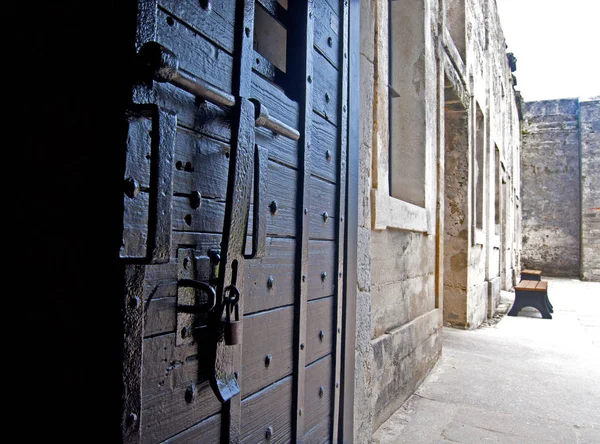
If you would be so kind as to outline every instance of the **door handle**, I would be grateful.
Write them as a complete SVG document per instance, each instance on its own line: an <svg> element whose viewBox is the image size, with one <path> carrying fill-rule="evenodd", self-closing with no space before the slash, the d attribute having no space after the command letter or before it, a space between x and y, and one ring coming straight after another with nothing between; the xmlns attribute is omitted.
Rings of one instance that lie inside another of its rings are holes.
<svg viewBox="0 0 600 444"><path fill-rule="evenodd" d="M253 222L252 245L252 253L248 255L244 255L245 259L258 259L264 257L266 250L266 234L267 230L266 223L266 179L268 164L268 150L264 147L255 145L254 158L254 201Z"/></svg>
<svg viewBox="0 0 600 444"><path fill-rule="evenodd" d="M143 74L151 80L161 83L169 83L204 100L224 108L232 108L236 102L236 97L202 80L183 72L179 69L178 58L173 52L156 42L147 42L140 50L138 56L139 66L144 70ZM269 115L267 108L255 99L250 99L255 105L255 126L264 127L276 133L294 140L299 140L300 135L298 131L277 119Z"/></svg>
<svg viewBox="0 0 600 444"><path fill-rule="evenodd" d="M155 105L141 105L130 108L127 114L128 125L124 187L123 233L120 257L131 262L150 264L166 263L170 260L171 242L171 227L173 183L173 161L177 119L175 115Z"/></svg>

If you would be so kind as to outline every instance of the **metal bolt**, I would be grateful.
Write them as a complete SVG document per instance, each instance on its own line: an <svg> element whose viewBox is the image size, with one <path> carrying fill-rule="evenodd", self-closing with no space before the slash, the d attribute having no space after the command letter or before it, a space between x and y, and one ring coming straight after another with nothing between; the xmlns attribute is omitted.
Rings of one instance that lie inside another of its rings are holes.
<svg viewBox="0 0 600 444"><path fill-rule="evenodd" d="M301 343L300 345L300 349L303 350L304 350L305 346L304 343Z"/></svg>
<svg viewBox="0 0 600 444"><path fill-rule="evenodd" d="M298 413L300 417L302 414L302 409L301 410L300 408Z"/></svg>
<svg viewBox="0 0 600 444"><path fill-rule="evenodd" d="M339 388L339 383L336 382L336 388Z"/></svg>
<svg viewBox="0 0 600 444"><path fill-rule="evenodd" d="M306 275L302 275L302 281L305 282L306 280Z"/></svg>
<svg viewBox="0 0 600 444"><path fill-rule="evenodd" d="M312 83L312 77L309 75L307 78L308 83Z"/></svg>
<svg viewBox="0 0 600 444"><path fill-rule="evenodd" d="M322 215L324 223L326 223L329 217L328 213L325 211Z"/></svg>
<svg viewBox="0 0 600 444"><path fill-rule="evenodd" d="M321 280L324 281L325 281L327 277L327 273L326 272L322 272L321 275Z"/></svg>
<svg viewBox="0 0 600 444"><path fill-rule="evenodd" d="M140 190L140 186L138 182L133 178L132 177L128 177L124 182L124 192L128 197L133 199L134 198L139 194Z"/></svg>
<svg viewBox="0 0 600 444"><path fill-rule="evenodd" d="M201 199L202 197L200 192L198 191L193 191L190 195L190 204L193 210L194 209L198 209L201 205Z"/></svg>
<svg viewBox="0 0 600 444"><path fill-rule="evenodd" d="M140 298L137 296L135 296L130 299L130 308L134 309L139 307L140 303Z"/></svg>
<svg viewBox="0 0 600 444"><path fill-rule="evenodd" d="M330 101L330 97L328 93L325 93L325 99L326 103L329 103Z"/></svg>
<svg viewBox="0 0 600 444"><path fill-rule="evenodd" d="M235 379L238 379L239 375L239 372L238 371L234 371L234 375Z"/></svg>
<svg viewBox="0 0 600 444"><path fill-rule="evenodd" d="M304 214L307 215L308 214L308 210L306 207L304 210Z"/></svg>
<svg viewBox="0 0 600 444"><path fill-rule="evenodd" d="M272 356L269 354L267 354L265 358L265 367L267 367L268 368L272 360Z"/></svg>
<svg viewBox="0 0 600 444"><path fill-rule="evenodd" d="M340 333L341 333L341 328L338 327L337 332Z"/></svg>
<svg viewBox="0 0 600 444"><path fill-rule="evenodd" d="M128 425L132 425L133 424L137 421L138 417L136 413L130 413L127 418L127 421Z"/></svg>
<svg viewBox="0 0 600 444"><path fill-rule="evenodd" d="M321 330L319 332L319 338L320 342L322 342L324 338L324 332L325 331Z"/></svg>
<svg viewBox="0 0 600 444"><path fill-rule="evenodd" d="M189 330L187 326L184 326L181 331L181 337L185 339L185 338L189 336Z"/></svg>
<svg viewBox="0 0 600 444"><path fill-rule="evenodd" d="M267 280L267 287L268 289L272 289L273 288L274 280L273 276L269 276Z"/></svg>
<svg viewBox="0 0 600 444"><path fill-rule="evenodd" d="M269 206L271 214L274 215L276 215L278 211L278 205L276 201L274 199L270 204Z"/></svg>
<svg viewBox="0 0 600 444"><path fill-rule="evenodd" d="M343 274L342 272L339 272L339 276L340 278L344 275Z"/></svg>
<svg viewBox="0 0 600 444"><path fill-rule="evenodd" d="M250 37L250 30L247 26L245 29L245 31L246 37Z"/></svg>
<svg viewBox="0 0 600 444"><path fill-rule="evenodd" d="M325 156L328 161L331 160L331 152L330 150L326 150Z"/></svg>
<svg viewBox="0 0 600 444"><path fill-rule="evenodd" d="M191 403L193 400L195 396L195 385L193 384L187 388L185 394L185 399L187 403Z"/></svg>
<svg viewBox="0 0 600 444"><path fill-rule="evenodd" d="M324 387L322 386L320 386L319 391L319 397L321 397L321 399L324 395Z"/></svg>
<svg viewBox="0 0 600 444"><path fill-rule="evenodd" d="M273 428L269 426L266 430L265 433L265 438L266 440L270 440L273 434Z"/></svg>
<svg viewBox="0 0 600 444"><path fill-rule="evenodd" d="M332 47L333 43L333 40L331 36L329 36L327 40L327 43L329 47Z"/></svg>
<svg viewBox="0 0 600 444"><path fill-rule="evenodd" d="M344 218L342 215L340 218L340 222L344 223L342 222L344 222Z"/></svg>
<svg viewBox="0 0 600 444"><path fill-rule="evenodd" d="M200 4L201 8L207 11L210 11L211 9L211 4L210 0L200 0Z"/></svg>

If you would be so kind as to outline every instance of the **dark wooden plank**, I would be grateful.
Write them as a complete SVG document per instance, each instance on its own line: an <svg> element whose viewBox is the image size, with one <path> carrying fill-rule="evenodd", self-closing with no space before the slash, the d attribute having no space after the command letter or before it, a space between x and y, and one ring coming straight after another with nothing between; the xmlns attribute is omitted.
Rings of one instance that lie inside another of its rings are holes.
<svg viewBox="0 0 600 444"><path fill-rule="evenodd" d="M220 442L221 428L222 421L221 420L221 414L217 414L195 425L175 436L164 441L165 444L186 444L191 442L214 443Z"/></svg>
<svg viewBox="0 0 600 444"><path fill-rule="evenodd" d="M245 308L245 313L249 314L257 311L270 309L294 303L294 279L296 247L296 241L292 239L285 239L267 238L266 256L261 259L248 261L247 270ZM269 288L269 277L272 277L272 286Z"/></svg>
<svg viewBox="0 0 600 444"><path fill-rule="evenodd" d="M229 143L231 138L231 114L230 110L224 109L210 103L199 101L192 95L170 84L154 82L153 88L157 103L166 109L172 109L177 110L178 125L188 128L216 139Z"/></svg>
<svg viewBox="0 0 600 444"><path fill-rule="evenodd" d="M329 442L328 438L331 433L331 405L334 391L333 382L333 360L330 354L328 356L306 367L305 400L306 415L305 420L305 428L308 432L306 438L303 442ZM310 435L311 439L307 439Z"/></svg>
<svg viewBox="0 0 600 444"><path fill-rule="evenodd" d="M312 301L307 304L307 323L306 346L306 362L311 363L331 353L332 353L335 336L334 323L335 312L334 311L334 297L328 297L326 298Z"/></svg>
<svg viewBox="0 0 600 444"><path fill-rule="evenodd" d="M267 129L260 127L256 127L256 144L266 147L269 151L269 158L292 167L296 167L298 163L298 142L284 136L278 135Z"/></svg>
<svg viewBox="0 0 600 444"><path fill-rule="evenodd" d="M199 191L203 197L225 199L227 186L227 176L229 167L230 145L184 129L179 129L177 136L174 157L174 193L190 193L194 191Z"/></svg>
<svg viewBox="0 0 600 444"><path fill-rule="evenodd" d="M328 61L336 67L339 67L339 47L340 43L339 34L340 25L338 16L331 8L329 4L322 2L315 2L315 26L314 45L324 54Z"/></svg>
<svg viewBox="0 0 600 444"><path fill-rule="evenodd" d="M202 198L200 207L193 210L189 197L173 196L173 207L172 228L176 231L192 231L197 232L220 233L223 231L223 225L225 209L225 202L221 200Z"/></svg>
<svg viewBox="0 0 600 444"><path fill-rule="evenodd" d="M313 110L335 125L338 125L339 115L339 74L336 68L331 65L319 52L315 50L313 60L313 82L314 86L313 97Z"/></svg>
<svg viewBox="0 0 600 444"><path fill-rule="evenodd" d="M198 349L197 345L184 345L175 347L175 334L170 334L144 340L144 362L142 382L142 442L158 442L175 435L179 432L192 426L205 418L218 412L221 408L221 404L215 396L208 382L204 381L199 374L199 363L203 357L197 357Z"/></svg>
<svg viewBox="0 0 600 444"><path fill-rule="evenodd" d="M293 368L294 310L292 306L248 316L244 316L244 327L242 361L242 396L245 397L291 374Z"/></svg>
<svg viewBox="0 0 600 444"><path fill-rule="evenodd" d="M266 442L267 429L271 427L271 437L268 443L288 443L292 441L292 412L289 408L292 402L292 392L293 388L292 377L289 377L242 401L242 414L241 443L249 443Z"/></svg>
<svg viewBox="0 0 600 444"><path fill-rule="evenodd" d="M309 181L309 185L311 193L311 203L309 215L310 219L310 239L325 239L332 240L336 238L337 219L336 217L338 210L336 203L337 191L335 185L312 176Z"/></svg>
<svg viewBox="0 0 600 444"><path fill-rule="evenodd" d="M252 75L252 96L263 104L267 108L269 115L298 130L299 124L299 117L300 113L298 103L287 97L284 92L275 85L271 83L254 72ZM285 136L275 136L283 138Z"/></svg>
<svg viewBox="0 0 600 444"><path fill-rule="evenodd" d="M228 93L232 93L232 71L233 63L232 56L218 47L202 36L163 11L159 10L157 16L157 41L173 52L178 58L180 68L196 77L205 81Z"/></svg>
<svg viewBox="0 0 600 444"><path fill-rule="evenodd" d="M210 9L203 9L197 0L160 0L159 5L172 15L180 20L185 22L197 32L201 34L232 54L233 50L234 38L233 27L235 16L236 0L214 0L210 1Z"/></svg>
<svg viewBox="0 0 600 444"><path fill-rule="evenodd" d="M308 246L308 272L307 276L308 286L308 300L334 295L337 279L335 275L336 265L336 244L331 241L324 241L310 240ZM323 273L327 274L323 280Z"/></svg>
<svg viewBox="0 0 600 444"><path fill-rule="evenodd" d="M333 125L315 112L312 121L313 125L314 141L312 148L313 150L313 174L330 182L335 183L338 181L337 174L339 154L339 141L338 128Z"/></svg>
<svg viewBox="0 0 600 444"><path fill-rule="evenodd" d="M266 197L265 201L267 208L261 209L267 217L267 234L272 235L296 236L296 224L297 212L296 208L297 194L297 186L298 176L296 171L292 169L270 161L268 165L267 178ZM273 201L277 201L277 210L276 214L272 214L270 206Z"/></svg>

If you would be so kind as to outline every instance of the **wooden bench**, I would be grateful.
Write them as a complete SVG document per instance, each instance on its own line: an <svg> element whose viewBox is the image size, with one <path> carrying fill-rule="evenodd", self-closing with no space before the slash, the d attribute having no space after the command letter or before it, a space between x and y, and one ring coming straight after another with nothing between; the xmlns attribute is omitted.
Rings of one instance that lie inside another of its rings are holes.
<svg viewBox="0 0 600 444"><path fill-rule="evenodd" d="M521 280L526 280L541 281L541 270L526 269L521 271Z"/></svg>
<svg viewBox="0 0 600 444"><path fill-rule="evenodd" d="M548 282L539 280L523 280L515 287L515 301L511 309L508 313L509 316L516 316L521 309L529 306L537 309L541 314L543 319L552 319L551 313L553 309L548 298L547 292L548 288Z"/></svg>

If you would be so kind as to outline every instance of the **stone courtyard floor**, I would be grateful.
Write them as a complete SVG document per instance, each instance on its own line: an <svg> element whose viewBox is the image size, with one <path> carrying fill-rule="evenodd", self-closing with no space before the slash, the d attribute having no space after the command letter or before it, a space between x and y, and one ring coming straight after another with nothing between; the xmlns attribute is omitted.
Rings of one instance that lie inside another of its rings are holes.
<svg viewBox="0 0 600 444"><path fill-rule="evenodd" d="M549 297L554 307L553 320L544 320L535 309L524 308L517 317L504 316L514 301L514 293L503 292L500 307L502 314L473 332L444 327L442 357L414 395L377 430L373 437L373 444L404 443L587 443L600 443L600 284L564 278L543 278L549 282Z"/></svg>

